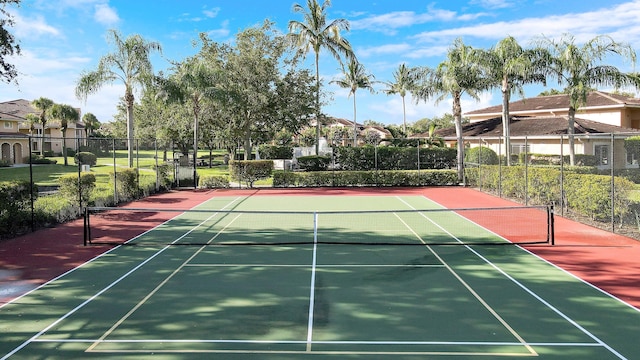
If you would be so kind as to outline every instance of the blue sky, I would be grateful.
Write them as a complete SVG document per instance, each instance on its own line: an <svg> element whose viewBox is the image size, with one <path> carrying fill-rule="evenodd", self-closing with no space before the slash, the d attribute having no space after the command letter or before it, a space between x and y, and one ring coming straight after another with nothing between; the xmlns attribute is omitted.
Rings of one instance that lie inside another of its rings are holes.
<svg viewBox="0 0 640 360"><path fill-rule="evenodd" d="M44 96L57 102L69 104L95 114L101 122L111 121L119 98L125 93L121 83L106 87L83 103L74 97L75 83L83 70L94 70L99 58L111 50L105 39L107 29L118 29L124 36L136 33L163 45L163 54L153 56L154 70L167 70L170 60L177 61L198 52L193 42L201 31L217 42L231 42L238 31L270 19L280 31L286 32L289 19L303 20L301 14L292 13L292 5L296 2L305 5L307 0L154 0L22 0L20 6L7 8L14 16L16 23L12 30L22 48L22 55L9 59L19 70L18 85L0 83L0 102L21 98L29 100ZM328 12L329 19L344 18L350 21L351 31L343 34L351 43L358 58L378 81L390 81L394 70L402 63L412 66L437 66L445 57L446 51L455 38L461 37L465 43L474 47L489 48L508 35L514 36L524 46L528 46L531 40L538 36L557 37L564 33L572 33L579 42L601 34L611 35L616 41L628 43L640 50L640 0L564 0L459 0L437 1L403 0L333 0ZM380 84L375 95L361 89L357 93L357 121L362 122L369 119L389 124L402 124L402 106L400 96L385 96ZM417 104L407 98L407 121L412 122L425 117L440 116L451 111L451 101L446 99L437 104L430 102ZM331 103L322 109L331 116L353 119L353 98L348 98L346 90L329 85L328 89L333 94ZM326 83L340 77L339 63L326 52L321 54L320 73ZM498 104L501 100L496 92L486 92L479 101L464 99L463 112ZM527 96L534 96L545 89L539 86L525 88ZM612 58L611 62L626 71L632 70L632 66ZM307 65L311 70L313 54L309 54ZM550 87L562 88L551 82Z"/></svg>

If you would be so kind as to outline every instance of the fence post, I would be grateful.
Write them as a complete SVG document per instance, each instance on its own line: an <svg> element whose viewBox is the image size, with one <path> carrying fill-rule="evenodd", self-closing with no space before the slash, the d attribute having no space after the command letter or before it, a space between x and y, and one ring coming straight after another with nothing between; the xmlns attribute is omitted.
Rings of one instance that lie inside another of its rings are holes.
<svg viewBox="0 0 640 360"><path fill-rule="evenodd" d="M612 132L610 135L610 140L611 148L610 153L611 173L610 171L611 177L611 186L610 184L611 189L610 194L611 192L611 229L612 233L615 233L615 137Z"/></svg>
<svg viewBox="0 0 640 360"><path fill-rule="evenodd" d="M112 141L113 164L114 180L114 204L116 205L118 204L117 183L117 178L116 157L116 140L115 137Z"/></svg>

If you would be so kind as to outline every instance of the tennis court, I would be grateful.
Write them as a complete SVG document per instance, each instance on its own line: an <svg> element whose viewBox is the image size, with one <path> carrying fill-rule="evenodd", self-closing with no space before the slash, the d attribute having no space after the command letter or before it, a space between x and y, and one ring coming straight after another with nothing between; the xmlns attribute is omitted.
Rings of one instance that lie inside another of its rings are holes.
<svg viewBox="0 0 640 360"><path fill-rule="evenodd" d="M549 244L549 213L542 208L444 210L425 196L389 195L377 196L215 196L190 211L179 212L168 221L1 308L0 358L121 358L318 359L514 358L535 357L550 359L633 359L640 353L636 338L640 328L640 312L535 256L517 245L498 245L511 241ZM155 213L158 209L100 210L91 217L90 242L99 243L129 219ZM505 223L508 236L495 234L485 223Z"/></svg>

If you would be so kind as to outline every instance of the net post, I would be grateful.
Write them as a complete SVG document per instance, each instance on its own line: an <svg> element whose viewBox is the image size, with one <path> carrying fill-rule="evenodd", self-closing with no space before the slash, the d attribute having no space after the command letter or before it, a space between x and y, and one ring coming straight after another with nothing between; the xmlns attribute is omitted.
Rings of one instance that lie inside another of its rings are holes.
<svg viewBox="0 0 640 360"><path fill-rule="evenodd" d="M548 213L549 231L550 243L552 246L555 245L555 235L554 214L554 207L552 203L551 205L549 205L547 209Z"/></svg>
<svg viewBox="0 0 640 360"><path fill-rule="evenodd" d="M86 207L84 208L83 227L83 245L86 246L87 246L88 238L87 234L88 222L88 207Z"/></svg>

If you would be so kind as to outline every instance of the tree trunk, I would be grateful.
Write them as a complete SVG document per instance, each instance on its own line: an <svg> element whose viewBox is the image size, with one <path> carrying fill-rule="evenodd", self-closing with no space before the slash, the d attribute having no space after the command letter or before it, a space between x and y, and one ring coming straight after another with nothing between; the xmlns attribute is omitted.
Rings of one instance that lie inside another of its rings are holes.
<svg viewBox="0 0 640 360"><path fill-rule="evenodd" d="M319 55L317 51L315 56L316 74L316 140L315 149L316 155L319 155L319 151L320 131L321 128L320 123L320 87L319 64Z"/></svg>
<svg viewBox="0 0 640 360"><path fill-rule="evenodd" d="M62 131L63 141L63 148L62 148L64 160L64 166L67 166L68 164L67 154L66 149L66 129Z"/></svg>
<svg viewBox="0 0 640 360"><path fill-rule="evenodd" d="M453 113L455 125L457 142L457 167L458 179L460 183L464 183L464 148L462 128L461 96L460 92L453 92Z"/></svg>
<svg viewBox="0 0 640 360"><path fill-rule="evenodd" d="M355 91L353 92L354 98L353 102L354 120L354 133L353 146L356 147L357 145L357 134L358 134L356 122L357 117L356 112L356 96Z"/></svg>
<svg viewBox="0 0 640 360"><path fill-rule="evenodd" d="M128 164L128 168L133 168L134 160L134 155L133 151L135 146L134 133L134 108L133 110L134 102L134 95L128 89L125 95L125 100L127 111L127 130Z"/></svg>
<svg viewBox="0 0 640 360"><path fill-rule="evenodd" d="M511 158L510 135L510 118L509 114L510 88L506 78L502 81L502 117L503 131L503 135L505 139L505 149L506 165L509 166L511 165Z"/></svg>
<svg viewBox="0 0 640 360"><path fill-rule="evenodd" d="M567 133L569 138L569 147L570 165L573 166L575 165L575 141L574 137L575 131L574 127L575 117L575 111L576 113L575 107L571 106L570 105L568 115L568 129Z"/></svg>

